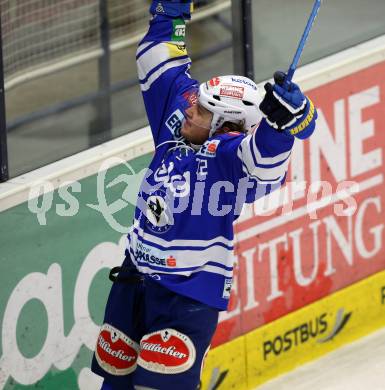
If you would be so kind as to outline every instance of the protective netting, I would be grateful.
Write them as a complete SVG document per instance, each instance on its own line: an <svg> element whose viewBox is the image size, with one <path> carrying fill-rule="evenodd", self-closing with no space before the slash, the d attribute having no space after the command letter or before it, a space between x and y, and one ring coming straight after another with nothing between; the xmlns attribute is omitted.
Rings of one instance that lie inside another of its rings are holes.
<svg viewBox="0 0 385 390"><path fill-rule="evenodd" d="M110 26L110 32L111 44L132 37L136 37L146 29L148 18L148 9L150 0L0 0L1 12L3 54L5 79L7 81L44 67L54 65L64 61L83 57L87 58L87 54L94 53L88 58L95 58L101 46L100 39L100 27L101 23L100 10L100 2L105 1L107 3ZM216 4L223 3L223 0L195 0L197 8L209 7Z"/></svg>
<svg viewBox="0 0 385 390"><path fill-rule="evenodd" d="M119 0L109 0L108 6L109 12L109 17L111 29L111 36L112 40L117 40L128 35L133 35L144 30L147 24L148 18L148 9L151 1L146 0L133 0L129 1Z"/></svg>
<svg viewBox="0 0 385 390"><path fill-rule="evenodd" d="M4 70L6 79L13 74L28 70L46 62L53 62L69 55L73 55L99 47L99 7L98 0L1 0L1 12Z"/></svg>

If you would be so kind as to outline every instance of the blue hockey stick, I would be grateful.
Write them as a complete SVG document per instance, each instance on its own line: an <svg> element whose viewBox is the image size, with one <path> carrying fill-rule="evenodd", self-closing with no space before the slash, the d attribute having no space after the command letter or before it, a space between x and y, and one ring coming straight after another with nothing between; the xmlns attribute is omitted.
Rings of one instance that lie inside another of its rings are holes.
<svg viewBox="0 0 385 390"><path fill-rule="evenodd" d="M292 62L290 66L286 78L285 76L284 87L288 90L291 81L296 70L302 53L312 27L317 16L322 2L322 0L315 0L315 2L310 16L303 34Z"/></svg>

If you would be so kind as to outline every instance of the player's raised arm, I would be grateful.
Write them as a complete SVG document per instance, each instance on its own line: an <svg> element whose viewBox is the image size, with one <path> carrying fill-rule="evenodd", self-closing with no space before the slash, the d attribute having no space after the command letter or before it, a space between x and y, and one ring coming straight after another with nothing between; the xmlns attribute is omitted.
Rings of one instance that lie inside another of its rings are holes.
<svg viewBox="0 0 385 390"><path fill-rule="evenodd" d="M304 95L296 84L290 82L288 90L281 85L285 75L278 72L274 75L275 85L265 84L266 95L259 107L264 118L254 133L243 140L239 148L238 156L242 161L244 173L261 182L272 183L279 183L284 179L288 168L291 151L295 138L306 139L314 132L317 112L312 101Z"/></svg>
<svg viewBox="0 0 385 390"><path fill-rule="evenodd" d="M189 75L189 69L191 62L186 50L185 42L186 20L190 19L192 0L166 0L164 1L153 1L150 8L152 16L147 33L139 45L136 54L139 81L142 92L147 113L154 139L156 145L169 139L178 138L183 117L183 107L178 107L178 98L197 84Z"/></svg>

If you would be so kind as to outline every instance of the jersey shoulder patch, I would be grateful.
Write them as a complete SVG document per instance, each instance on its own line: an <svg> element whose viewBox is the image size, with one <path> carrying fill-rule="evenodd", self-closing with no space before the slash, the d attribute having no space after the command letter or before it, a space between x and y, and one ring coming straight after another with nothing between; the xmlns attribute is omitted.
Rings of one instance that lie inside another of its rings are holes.
<svg viewBox="0 0 385 390"><path fill-rule="evenodd" d="M244 139L244 135L241 133L237 133L237 136L227 134L223 134L217 135L207 140L201 147L197 153L197 155L210 158L214 158L220 154L227 154L229 153L234 154L242 141Z"/></svg>
<svg viewBox="0 0 385 390"><path fill-rule="evenodd" d="M218 139L209 139L201 146L197 153L197 155L205 157L214 158L216 157L217 151L218 148L222 140Z"/></svg>
<svg viewBox="0 0 385 390"><path fill-rule="evenodd" d="M168 129L174 138L177 139L181 138L181 131L183 123L184 117L184 115L180 108L176 108L168 117L166 120L165 124Z"/></svg>

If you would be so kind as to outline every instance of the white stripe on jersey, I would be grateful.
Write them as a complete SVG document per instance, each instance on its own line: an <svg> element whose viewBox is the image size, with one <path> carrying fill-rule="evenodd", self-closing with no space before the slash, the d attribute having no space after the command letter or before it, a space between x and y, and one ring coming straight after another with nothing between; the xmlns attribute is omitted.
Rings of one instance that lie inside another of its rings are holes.
<svg viewBox="0 0 385 390"><path fill-rule="evenodd" d="M290 159L288 158L292 151L285 152L273 157L262 157L260 152L257 147L253 136L249 135L241 143L237 152L238 158L244 163L243 171L251 177L255 177L263 182L272 184L280 182L283 178L287 170ZM258 165L266 165L281 164L274 167L255 166L255 160Z"/></svg>
<svg viewBox="0 0 385 390"><path fill-rule="evenodd" d="M147 47L153 43L151 42L145 42L143 43L139 46L138 47L136 52L136 56L137 55L141 52Z"/></svg>
<svg viewBox="0 0 385 390"><path fill-rule="evenodd" d="M190 58L187 58L183 59L179 59L181 60L175 59L174 61L170 62L167 63L160 68L149 77L146 83L142 84L140 84L142 92L144 92L150 89L151 85L164 73L169 69L184 65L191 63L191 62Z"/></svg>
<svg viewBox="0 0 385 390"><path fill-rule="evenodd" d="M131 242L130 246L136 254L137 251L143 254L148 254L160 258L167 258L172 256L177 259L177 266L174 268L185 268L202 266L207 262L212 261L220 263L227 267L232 267L235 258L232 250L219 246L215 245L206 249L200 249L194 250L190 249L176 249L166 250L158 248L151 244L151 243L145 235L141 237L147 242L143 244L136 233L132 231L131 238Z"/></svg>
<svg viewBox="0 0 385 390"><path fill-rule="evenodd" d="M137 60L138 70L138 76L140 81L144 81L148 77L147 83L141 84L143 91L148 90L153 82L164 73L168 69L189 63L191 59L181 58L187 56L187 52L182 43L178 42L178 44L171 42L163 42L157 44L146 51L145 49L154 42L148 42L140 46L137 51L137 55L144 51ZM170 66L166 66L170 63L166 63L149 77L150 72L159 65L171 59Z"/></svg>
<svg viewBox="0 0 385 390"><path fill-rule="evenodd" d="M165 61L170 59L170 52L167 45L163 43L160 43L155 46L151 48L139 57L137 61L138 67L138 74L139 80L145 79L149 72L159 64ZM140 46L137 51L137 56L145 47ZM151 44L153 42L148 42Z"/></svg>
<svg viewBox="0 0 385 390"><path fill-rule="evenodd" d="M232 249L225 248L220 244L224 244L232 248L233 241L221 236L210 240L174 240L170 242L167 241L143 231L139 226L138 220L134 220L134 224L130 230L129 235L129 242L128 246L131 252L133 259L140 272L147 273L152 273L157 272L189 276L192 273L203 271L214 273L228 277L232 277L232 271L222 267L232 268L236 257ZM167 259L171 257L176 260L175 266L171 267L164 266L165 269L159 272L158 269L164 267L155 264L152 265L159 268L155 270L147 266L139 265L138 262L149 264L146 259L149 255L161 259ZM186 247L186 249L171 249L176 246L181 247ZM200 267L194 270L183 270L186 268L192 268L194 267ZM205 264L209 262L219 263L217 267L215 264ZM164 248L158 248L154 245L159 245ZM146 241L146 243L141 242L140 238ZM206 250L201 248L206 246Z"/></svg>
<svg viewBox="0 0 385 390"><path fill-rule="evenodd" d="M262 156L257 146L254 138L257 136L258 130L252 135L249 135L245 137L241 143L243 151L243 154L246 150L250 153L252 146L255 153L255 156L258 164L267 165L275 164L283 161L287 159L291 154L291 150L277 155L272 157L262 157ZM254 166L254 162L252 158L251 154L248 154L244 157L250 157ZM252 142L255 144L251 145L251 143Z"/></svg>
<svg viewBox="0 0 385 390"><path fill-rule="evenodd" d="M139 235L145 239L146 241L150 241L163 247L168 248L174 246L178 246L205 247L216 244L223 244L229 247L233 247L234 241L228 239L223 236L218 236L210 240L177 240L167 241L144 231L140 228L138 219L134 219L133 225L130 230L130 234L134 228L138 229Z"/></svg>
<svg viewBox="0 0 385 390"><path fill-rule="evenodd" d="M279 182L283 179L288 167L290 159L288 159L282 163L283 164L273 168L270 168L254 167L251 173L253 177L254 176L257 176L261 181L272 183Z"/></svg>
<svg viewBox="0 0 385 390"><path fill-rule="evenodd" d="M151 269L151 268L139 265L137 261L134 258L133 261L139 272L146 274L161 274L189 276L192 274L200 272L207 272L220 275L229 278L233 278L233 271L228 271L224 269L210 265L205 265L195 270L181 271L167 272L167 268L163 271L156 269Z"/></svg>

